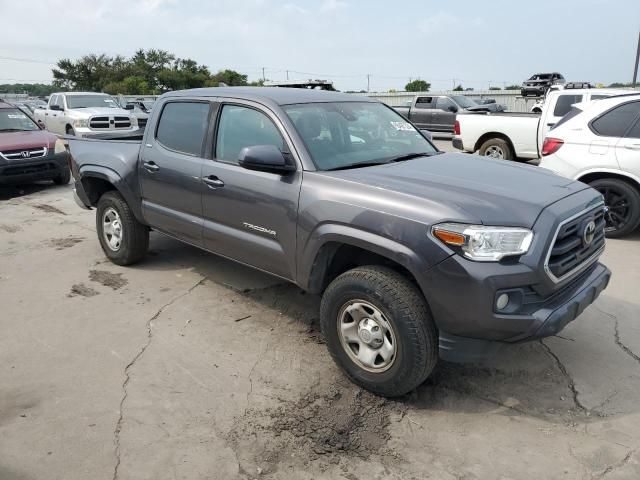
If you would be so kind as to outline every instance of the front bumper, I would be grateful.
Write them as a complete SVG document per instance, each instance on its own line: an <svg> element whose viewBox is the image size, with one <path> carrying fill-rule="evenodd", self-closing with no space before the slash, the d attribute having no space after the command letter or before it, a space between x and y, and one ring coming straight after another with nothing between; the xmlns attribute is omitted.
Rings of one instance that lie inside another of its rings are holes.
<svg viewBox="0 0 640 480"><path fill-rule="evenodd" d="M74 130L76 137L87 138L94 138L99 139L103 137L112 138L114 137L135 135L140 134L144 132L144 128L140 128L135 127L124 129L106 129L94 130L90 128L86 127L82 127L74 128Z"/></svg>
<svg viewBox="0 0 640 480"><path fill-rule="evenodd" d="M535 86L523 86L521 89L521 96L542 96L548 90L549 86L547 85L537 85Z"/></svg>
<svg viewBox="0 0 640 480"><path fill-rule="evenodd" d="M22 184L42 180L51 180L60 177L68 166L68 152L63 152L58 154L50 153L47 156L30 159L23 159L7 160L0 158L0 184Z"/></svg>

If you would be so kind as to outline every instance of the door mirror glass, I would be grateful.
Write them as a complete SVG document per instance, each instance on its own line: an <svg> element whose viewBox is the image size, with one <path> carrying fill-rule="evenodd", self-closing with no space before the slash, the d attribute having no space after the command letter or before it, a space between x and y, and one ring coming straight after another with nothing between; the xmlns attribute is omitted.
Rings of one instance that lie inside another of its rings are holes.
<svg viewBox="0 0 640 480"><path fill-rule="evenodd" d="M283 173L290 172L295 170L295 166L287 161L282 152L274 145L254 145L252 146L244 147L240 152L238 160L240 166L247 169L261 171L277 173Z"/></svg>
<svg viewBox="0 0 640 480"><path fill-rule="evenodd" d="M64 109L59 105L57 104L54 104L50 106L50 110L61 111Z"/></svg>

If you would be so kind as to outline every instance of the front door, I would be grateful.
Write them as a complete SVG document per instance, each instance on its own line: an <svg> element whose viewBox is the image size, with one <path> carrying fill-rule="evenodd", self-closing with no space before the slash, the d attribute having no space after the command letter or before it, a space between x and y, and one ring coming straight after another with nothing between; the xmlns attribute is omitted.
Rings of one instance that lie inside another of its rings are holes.
<svg viewBox="0 0 640 480"><path fill-rule="evenodd" d="M276 145L282 152L291 152L290 142L285 139L284 130L275 116L258 105L246 102L221 103L215 143L212 150L212 159L204 164L202 173L203 187L204 246L211 251L253 266L287 279L295 279L296 230L298 201L302 177L300 166L297 171L284 174L252 171L238 165L239 152L245 147L256 145Z"/></svg>
<svg viewBox="0 0 640 480"><path fill-rule="evenodd" d="M143 215L150 226L195 245L202 246L202 187L201 177L204 158L205 139L208 128L210 109L210 102L190 100L188 101L170 101L158 107L162 108L155 132L147 131L141 151L138 167L142 197Z"/></svg>
<svg viewBox="0 0 640 480"><path fill-rule="evenodd" d="M438 97L437 99L433 117L434 129L441 131L453 132L453 128L455 123L456 114L458 107L452 100L447 97Z"/></svg>

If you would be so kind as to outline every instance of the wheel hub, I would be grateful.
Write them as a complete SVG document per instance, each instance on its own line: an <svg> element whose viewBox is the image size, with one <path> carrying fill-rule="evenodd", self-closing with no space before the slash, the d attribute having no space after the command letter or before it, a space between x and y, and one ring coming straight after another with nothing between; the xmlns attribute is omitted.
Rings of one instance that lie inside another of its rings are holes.
<svg viewBox="0 0 640 480"><path fill-rule="evenodd" d="M366 318L361 320L358 327L358 334L362 342L373 348L379 348L383 344L384 340L383 331L378 323L374 319Z"/></svg>

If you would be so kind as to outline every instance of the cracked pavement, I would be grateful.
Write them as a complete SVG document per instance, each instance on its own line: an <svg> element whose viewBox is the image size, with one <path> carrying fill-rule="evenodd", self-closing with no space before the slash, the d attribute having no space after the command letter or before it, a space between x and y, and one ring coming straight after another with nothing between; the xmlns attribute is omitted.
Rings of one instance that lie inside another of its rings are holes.
<svg viewBox="0 0 640 480"><path fill-rule="evenodd" d="M318 299L268 276L154 234L146 261L126 269L106 262L95 237L93 212L78 210L67 187L32 186L23 191L0 189L0 329L0 480L151 479L349 479L488 479L640 479L640 235L609 242L603 261L614 271L611 284L600 298L558 336L509 348L481 365L441 364L424 386L397 402L379 402L348 383L330 360L317 330Z"/></svg>

